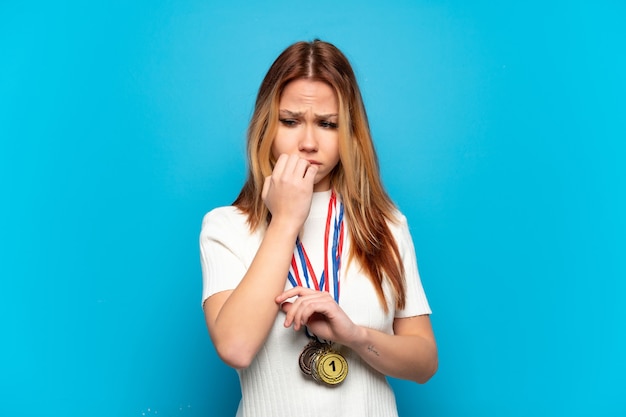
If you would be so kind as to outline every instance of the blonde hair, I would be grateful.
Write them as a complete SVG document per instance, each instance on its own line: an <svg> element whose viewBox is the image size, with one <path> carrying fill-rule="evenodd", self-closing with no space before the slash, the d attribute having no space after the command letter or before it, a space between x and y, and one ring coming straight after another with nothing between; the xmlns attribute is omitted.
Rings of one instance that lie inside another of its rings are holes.
<svg viewBox="0 0 626 417"><path fill-rule="evenodd" d="M295 79L306 79L325 82L333 88L337 95L339 111L338 124L340 161L330 174L331 185L339 194L344 204L345 216L352 243L348 259L358 261L372 281L384 311L388 309L382 282L387 279L392 289L396 307L403 308L405 301L404 271L397 244L387 223L396 221L394 215L396 208L384 189L380 177L378 161L371 136L366 112L353 69L344 54L332 44L318 40L312 42L298 42L285 49L273 63L260 86L247 136L248 166L248 176L239 195L233 204L248 215L248 221L252 231L270 221L270 215L261 197L265 176L270 176L275 162L271 151L272 143L277 131L279 117L278 112L281 95L286 85Z"/></svg>

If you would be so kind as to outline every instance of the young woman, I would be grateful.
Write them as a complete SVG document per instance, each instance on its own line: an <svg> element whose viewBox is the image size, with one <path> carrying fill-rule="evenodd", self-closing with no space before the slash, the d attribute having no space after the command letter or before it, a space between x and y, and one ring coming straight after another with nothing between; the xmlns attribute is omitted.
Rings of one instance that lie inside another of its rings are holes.
<svg viewBox="0 0 626 417"><path fill-rule="evenodd" d="M292 44L274 62L261 84L248 133L249 175L234 205L211 210L204 218L200 240L203 277L203 307L210 336L221 359L238 371L243 394L237 416L360 416L397 416L395 397L384 375L425 383L437 369L437 349L429 318L430 310L418 274L413 244L405 218L395 207L382 186L366 114L353 69L343 54L334 45L317 40Z"/></svg>

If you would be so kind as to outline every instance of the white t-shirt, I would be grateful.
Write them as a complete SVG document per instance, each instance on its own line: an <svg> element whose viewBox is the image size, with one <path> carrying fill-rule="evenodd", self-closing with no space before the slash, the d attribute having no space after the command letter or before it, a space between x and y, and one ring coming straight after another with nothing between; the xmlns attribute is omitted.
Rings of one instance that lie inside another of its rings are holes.
<svg viewBox="0 0 626 417"><path fill-rule="evenodd" d="M242 394L237 417L320 417L367 417L397 417L395 397L384 375L373 369L356 354L345 347L338 347L348 362L349 374L342 383L333 387L320 384L301 373L297 360L308 339L303 331L296 332L291 328L283 328L284 314L280 311L266 341L249 367L238 371ZM374 288L368 276L361 272L358 263L342 261L340 276L341 286L339 304L355 324L393 334L393 319L431 313L419 276L413 244L405 217L398 212L398 223L389 225L397 242L404 265L406 285L406 304L404 309L397 310L391 296L387 296L388 312L383 311ZM200 240L203 286L202 301L220 291L235 289L250 265L262 240L262 231L250 232L246 216L233 206L215 208L204 216ZM310 213L300 237L317 276L323 271L323 241L330 192L314 193ZM349 253L350 238L346 233L343 254ZM391 294L390 285L384 285L386 295ZM285 276L285 289L292 286Z"/></svg>

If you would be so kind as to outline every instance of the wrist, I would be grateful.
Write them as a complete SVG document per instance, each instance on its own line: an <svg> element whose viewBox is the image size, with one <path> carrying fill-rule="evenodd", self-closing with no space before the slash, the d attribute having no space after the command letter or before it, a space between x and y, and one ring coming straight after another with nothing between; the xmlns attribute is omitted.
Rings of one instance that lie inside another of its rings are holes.
<svg viewBox="0 0 626 417"><path fill-rule="evenodd" d="M368 329L365 327L356 325L352 336L343 344L347 347L355 351L358 351L364 347L366 347L369 339L368 333Z"/></svg>
<svg viewBox="0 0 626 417"><path fill-rule="evenodd" d="M294 242L297 237L303 225L292 220L283 219L276 217L272 217L269 224L267 228L267 233L276 233L281 236L290 237Z"/></svg>

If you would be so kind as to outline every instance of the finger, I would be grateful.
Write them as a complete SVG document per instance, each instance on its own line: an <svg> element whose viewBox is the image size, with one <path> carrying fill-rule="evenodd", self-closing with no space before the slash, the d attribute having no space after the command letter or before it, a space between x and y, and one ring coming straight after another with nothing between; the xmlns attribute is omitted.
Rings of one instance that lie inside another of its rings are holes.
<svg viewBox="0 0 626 417"><path fill-rule="evenodd" d="M327 313L329 307L324 300L317 299L299 307L296 314L294 315L293 322L294 330L298 330L302 327L311 325L313 320L317 322L321 320L330 325Z"/></svg>
<svg viewBox="0 0 626 417"><path fill-rule="evenodd" d="M309 165L304 175L304 180L313 184L317 173L319 169L320 168L316 165L310 164Z"/></svg>
<svg viewBox="0 0 626 417"><path fill-rule="evenodd" d="M288 299L293 297L300 296L312 293L314 291L301 286L297 286L283 292L283 293L276 297L275 302L280 304Z"/></svg>
<svg viewBox="0 0 626 417"><path fill-rule="evenodd" d="M271 182L271 176L266 176L265 179L264 184L262 190L262 198L264 201L267 197L269 190Z"/></svg>
<svg viewBox="0 0 626 417"><path fill-rule="evenodd" d="M298 301L300 296L306 293L312 291L308 289L300 286L297 286L285 291L279 295L275 298L275 302L280 305L281 310L286 313L284 324L285 327L290 327L292 323L293 318L296 308L294 308L294 303ZM294 301L287 301L292 298L295 298Z"/></svg>
<svg viewBox="0 0 626 417"><path fill-rule="evenodd" d="M276 178L280 178L286 173L290 173L290 155L286 154L281 154L278 158L274 166L273 174Z"/></svg>
<svg viewBox="0 0 626 417"><path fill-rule="evenodd" d="M287 313L292 309L293 305L293 303L289 302L285 302L281 304L281 308L283 312Z"/></svg>
<svg viewBox="0 0 626 417"><path fill-rule="evenodd" d="M285 328L289 328L290 326L294 325L294 329L296 329L297 331L296 324L294 321L294 316L297 310L297 306L294 305L294 303L284 303L281 307L286 314L285 317L284 322L284 326Z"/></svg>
<svg viewBox="0 0 626 417"><path fill-rule="evenodd" d="M299 330L300 327L307 324L312 314L317 313L326 316L331 306L328 305L329 300L335 302L323 292L317 292L317 291L312 294L307 296L298 298L294 303L286 317L290 326L293 323L295 330Z"/></svg>
<svg viewBox="0 0 626 417"><path fill-rule="evenodd" d="M302 309L306 307L308 298L309 299L316 296L313 294L306 296L300 296L290 303L286 302L281 305L286 314L284 322L284 326L287 327L294 326L294 330L299 330L301 325L303 324L301 316Z"/></svg>
<svg viewBox="0 0 626 417"><path fill-rule="evenodd" d="M286 178L291 178L295 176L296 174L296 169L298 162L300 158L296 155L291 154L293 155L285 155L285 164L284 169L282 173Z"/></svg>
<svg viewBox="0 0 626 417"><path fill-rule="evenodd" d="M304 159L299 158L296 162L296 164L294 168L294 176L297 178L305 178L306 174L308 170L312 165L311 163Z"/></svg>

